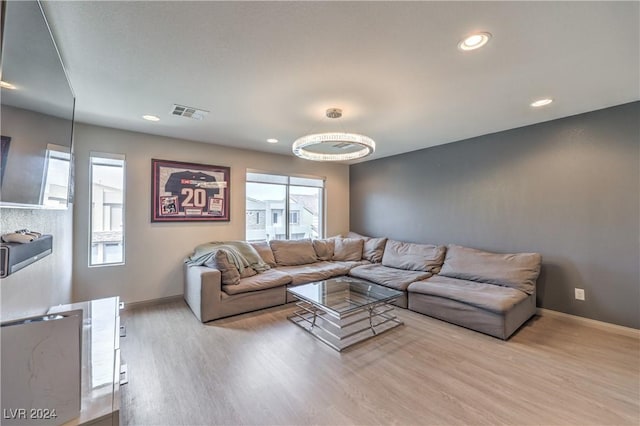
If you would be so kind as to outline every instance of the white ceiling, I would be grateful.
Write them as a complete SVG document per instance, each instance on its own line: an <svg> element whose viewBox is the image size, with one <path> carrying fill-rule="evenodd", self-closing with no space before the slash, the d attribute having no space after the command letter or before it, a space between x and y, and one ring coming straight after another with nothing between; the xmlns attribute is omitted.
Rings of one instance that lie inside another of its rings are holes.
<svg viewBox="0 0 640 426"><path fill-rule="evenodd" d="M292 141L306 133L339 129L366 134L376 140L378 147L373 159L611 106L640 99L640 11L638 2L177 2L104 2L45 2L44 7L77 97L77 119L83 122L160 135L290 155ZM455 48L460 38L474 31L488 31L494 35L489 44L480 50L464 53ZM211 111L202 122L168 115L173 102ZM345 114L338 124L322 117L327 107L341 107ZM539 97L552 97L556 101L548 107L533 110L528 104ZM156 124L141 119L142 114L157 114L162 120ZM266 144L266 138L279 138L279 144Z"/></svg>
<svg viewBox="0 0 640 426"><path fill-rule="evenodd" d="M69 87L68 81L60 62L60 58L51 39L51 35L37 2L7 2L4 12L6 19L2 34L3 39L2 50L2 79L17 87L17 91L2 89L1 98L2 104L38 112L70 120L73 116L74 97ZM67 145L72 142L69 138Z"/></svg>

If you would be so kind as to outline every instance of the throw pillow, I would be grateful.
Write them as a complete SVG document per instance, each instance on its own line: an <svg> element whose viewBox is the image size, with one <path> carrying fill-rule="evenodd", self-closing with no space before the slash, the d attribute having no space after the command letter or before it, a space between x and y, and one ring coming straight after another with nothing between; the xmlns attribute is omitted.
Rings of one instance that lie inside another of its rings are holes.
<svg viewBox="0 0 640 426"><path fill-rule="evenodd" d="M365 239L362 258L369 261L373 263L381 263L383 256L384 251L387 240L384 236L383 238L371 238Z"/></svg>
<svg viewBox="0 0 640 426"><path fill-rule="evenodd" d="M257 275L257 273L253 268L249 267L245 267L243 271L243 272L240 273L240 278L242 279L250 277Z"/></svg>
<svg viewBox="0 0 640 426"><path fill-rule="evenodd" d="M352 238L344 238L340 239L335 239L335 245L334 252L332 260L341 261L358 261L362 259L363 250L364 246L364 240L359 238L356 239Z"/></svg>
<svg viewBox="0 0 640 426"><path fill-rule="evenodd" d="M265 263L272 267L276 267L276 261L272 250L268 242L264 241L260 242L256 242L250 243L258 253L262 259Z"/></svg>
<svg viewBox="0 0 640 426"><path fill-rule="evenodd" d="M335 243L335 239L319 239L312 242L314 249L319 260L327 261L332 259L334 254Z"/></svg>
<svg viewBox="0 0 640 426"><path fill-rule="evenodd" d="M218 250L205 264L206 266L217 269L221 272L221 281L223 285L237 285L240 281L240 274L237 268L229 261L225 251ZM252 268L245 268L245 270Z"/></svg>

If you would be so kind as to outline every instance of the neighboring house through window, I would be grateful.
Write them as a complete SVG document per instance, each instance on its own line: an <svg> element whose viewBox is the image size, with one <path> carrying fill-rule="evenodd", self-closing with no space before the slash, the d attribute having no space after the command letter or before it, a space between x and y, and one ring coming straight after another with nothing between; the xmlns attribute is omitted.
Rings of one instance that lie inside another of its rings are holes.
<svg viewBox="0 0 640 426"><path fill-rule="evenodd" d="M69 147L52 144L48 144L45 159L45 167L44 186L41 195L40 203L48 207L56 208L57 207L66 207L69 195L69 182L71 158Z"/></svg>
<svg viewBox="0 0 640 426"><path fill-rule="evenodd" d="M248 171L247 175L246 192L246 240L252 241L284 239L322 238L324 234L324 178L300 177Z"/></svg>

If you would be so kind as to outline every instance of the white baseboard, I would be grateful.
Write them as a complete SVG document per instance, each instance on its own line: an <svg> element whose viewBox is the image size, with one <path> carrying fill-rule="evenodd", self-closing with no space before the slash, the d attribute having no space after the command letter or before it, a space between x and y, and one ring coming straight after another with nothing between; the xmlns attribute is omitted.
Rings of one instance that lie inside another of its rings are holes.
<svg viewBox="0 0 640 426"><path fill-rule="evenodd" d="M564 318L569 321L591 327L635 338L640 338L640 330L633 328L591 319L543 308L537 308L537 314L540 316L544 316Z"/></svg>

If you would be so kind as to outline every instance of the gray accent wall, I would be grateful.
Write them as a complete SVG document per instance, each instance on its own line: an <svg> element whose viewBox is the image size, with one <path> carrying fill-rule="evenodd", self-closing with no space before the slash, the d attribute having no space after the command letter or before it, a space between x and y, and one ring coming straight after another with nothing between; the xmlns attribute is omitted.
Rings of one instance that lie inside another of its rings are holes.
<svg viewBox="0 0 640 426"><path fill-rule="evenodd" d="M453 243L498 252L540 252L543 257L543 268L538 283L538 307L640 329L640 101L588 113L353 165L350 169L350 227L352 231L371 236L385 236L404 241L439 244ZM573 288L585 289L586 301L576 301Z"/></svg>

